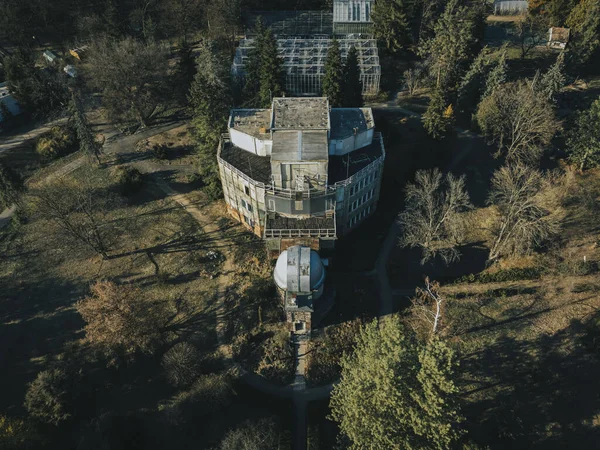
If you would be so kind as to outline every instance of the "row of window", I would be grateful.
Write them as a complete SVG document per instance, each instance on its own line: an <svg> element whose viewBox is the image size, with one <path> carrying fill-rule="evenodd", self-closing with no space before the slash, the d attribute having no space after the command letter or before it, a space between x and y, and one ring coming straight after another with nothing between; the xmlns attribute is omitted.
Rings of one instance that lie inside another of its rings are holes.
<svg viewBox="0 0 600 450"><path fill-rule="evenodd" d="M366 177L361 180L355 185L351 187L350 192L350 196L352 196L357 193L366 186L371 184L376 178L377 177L377 173L371 173Z"/></svg>
<svg viewBox="0 0 600 450"><path fill-rule="evenodd" d="M350 212L354 211L364 203L372 198L374 194L374 189L369 190L371 191L366 192L363 196L356 200L352 203L350 208Z"/></svg>
<svg viewBox="0 0 600 450"><path fill-rule="evenodd" d="M253 208L251 204L245 200L243 199L241 199L241 203L243 208L250 212L253 212Z"/></svg>
<svg viewBox="0 0 600 450"><path fill-rule="evenodd" d="M348 5L348 21L361 21L361 3L352 3ZM365 3L365 9L366 21L370 21L370 3Z"/></svg>
<svg viewBox="0 0 600 450"><path fill-rule="evenodd" d="M348 228L350 228L354 226L357 222L363 220L366 216L370 214L371 210L371 205L369 205L369 206L358 214L351 218L348 222Z"/></svg>

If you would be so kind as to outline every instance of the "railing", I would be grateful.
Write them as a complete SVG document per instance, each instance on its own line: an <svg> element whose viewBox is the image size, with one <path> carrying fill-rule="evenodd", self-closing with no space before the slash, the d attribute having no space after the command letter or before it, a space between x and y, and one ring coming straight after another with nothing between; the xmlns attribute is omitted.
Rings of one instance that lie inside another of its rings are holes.
<svg viewBox="0 0 600 450"><path fill-rule="evenodd" d="M305 229L270 229L265 226L265 238L292 238L303 237L326 238L336 238L336 231L335 227L333 228Z"/></svg>

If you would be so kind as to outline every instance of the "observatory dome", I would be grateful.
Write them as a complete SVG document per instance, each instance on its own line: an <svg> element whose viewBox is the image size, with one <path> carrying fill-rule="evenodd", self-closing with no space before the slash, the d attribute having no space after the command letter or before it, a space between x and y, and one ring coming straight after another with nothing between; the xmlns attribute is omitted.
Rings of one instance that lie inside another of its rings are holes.
<svg viewBox="0 0 600 450"><path fill-rule="evenodd" d="M278 258L274 271L274 278L276 283L279 288L293 293L304 292L310 292L318 289L322 286L325 279L325 269L318 253L307 247L297 246L293 246L282 252Z"/></svg>

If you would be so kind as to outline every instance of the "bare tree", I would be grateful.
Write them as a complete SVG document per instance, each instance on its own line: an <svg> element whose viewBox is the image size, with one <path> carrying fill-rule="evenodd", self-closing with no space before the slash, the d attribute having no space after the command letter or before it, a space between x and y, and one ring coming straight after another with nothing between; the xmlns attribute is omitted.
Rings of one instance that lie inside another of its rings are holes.
<svg viewBox="0 0 600 450"><path fill-rule="evenodd" d="M544 41L548 28L548 27L543 18L540 14L528 14L521 20L516 20L515 25L514 34L518 40L521 52L521 58L524 59L530 51L539 45Z"/></svg>
<svg viewBox="0 0 600 450"><path fill-rule="evenodd" d="M425 323L430 327L430 335L434 335L438 333L441 320L442 322L444 304L445 300L439 293L440 286L438 282L434 281L430 281L429 277L425 277L425 288L416 288L416 296L410 300L412 305L410 309L411 313Z"/></svg>
<svg viewBox="0 0 600 450"><path fill-rule="evenodd" d="M86 323L84 329L86 333L86 340L106 351L124 350L127 354L139 350L150 354L159 340L167 320L167 314L164 303L150 301L140 289L131 285L118 285L109 281L98 281L91 288L91 295L76 303L77 310Z"/></svg>
<svg viewBox="0 0 600 450"><path fill-rule="evenodd" d="M113 208L121 203L121 199L113 194L99 191L95 189L90 178L86 177L81 182L71 178L56 179L29 190L34 215L43 220L49 220L58 226L60 237L75 245L82 245L96 253L104 259L108 259L108 252L110 248L110 240L114 230L113 223L106 220L106 213Z"/></svg>
<svg viewBox="0 0 600 450"><path fill-rule="evenodd" d="M471 208L470 200L465 187L465 176L457 177L449 173L444 176L438 169L428 171L421 170L416 173L414 183L409 183L405 190L406 209L399 216L399 222L403 230L403 235L399 243L405 247L417 247L422 249L421 265L438 255L448 264L459 259L460 254L457 248L463 237L463 222L461 214Z"/></svg>
<svg viewBox="0 0 600 450"><path fill-rule="evenodd" d="M159 102L162 89L167 80L168 72L168 49L163 45L155 43L143 43L130 38L119 41L107 39L100 39L95 42L90 52L91 65L89 72L91 84L103 92L103 104L108 110L111 117L120 123L137 122L143 129Z"/></svg>
<svg viewBox="0 0 600 450"><path fill-rule="evenodd" d="M270 418L264 418L254 421L247 421L243 423L237 428L230 431L225 437L221 443L220 450L237 450L241 449L248 450L275 450L279 448L280 444L280 438L275 421Z"/></svg>
<svg viewBox="0 0 600 450"><path fill-rule="evenodd" d="M534 90L531 83L523 81L499 85L492 93L481 101L476 114L477 121L483 133L489 141L498 147L498 154L505 153L507 160L513 162L517 161L531 163L539 161L544 146L548 145L555 134L560 128L560 122L556 119L552 105L544 96Z"/></svg>
<svg viewBox="0 0 600 450"><path fill-rule="evenodd" d="M412 97L420 87L423 77L423 72L420 67L416 67L412 69L408 69L403 73L404 83L410 96Z"/></svg>
<svg viewBox="0 0 600 450"><path fill-rule="evenodd" d="M521 164L517 164L503 167L494 173L492 180L492 189L487 202L497 208L497 218L492 228L493 240L488 260L493 261L501 256L531 252L533 248L542 244L558 232L560 226L559 205L547 202L549 197L551 202L557 202L556 193L549 193L550 185L559 183L544 175L539 171Z"/></svg>

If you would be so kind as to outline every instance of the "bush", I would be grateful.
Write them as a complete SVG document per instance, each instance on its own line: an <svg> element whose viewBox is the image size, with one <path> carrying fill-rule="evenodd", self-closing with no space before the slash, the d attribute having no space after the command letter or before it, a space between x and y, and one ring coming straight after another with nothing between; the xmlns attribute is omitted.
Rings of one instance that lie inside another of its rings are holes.
<svg viewBox="0 0 600 450"><path fill-rule="evenodd" d="M143 174L136 168L129 166L121 166L116 169L115 173L116 181L122 194L128 196L138 193L142 187L144 182Z"/></svg>
<svg viewBox="0 0 600 450"><path fill-rule="evenodd" d="M598 272L598 263L594 261L585 262L581 260L570 260L561 262L557 267L558 273L563 275L578 276L584 276L592 274Z"/></svg>
<svg viewBox="0 0 600 450"><path fill-rule="evenodd" d="M490 273L471 274L461 277L454 282L456 283L487 283L502 282L526 280L539 279L543 272L541 268L535 267L531 267L529 268L517 268L502 270Z"/></svg>
<svg viewBox="0 0 600 450"><path fill-rule="evenodd" d="M49 424L58 425L71 417L73 404L72 397L76 374L69 374L63 369L57 368L40 372L35 380L29 384L26 394L24 406L32 417Z"/></svg>
<svg viewBox="0 0 600 450"><path fill-rule="evenodd" d="M26 448L30 447L27 445L38 439L35 429L28 422L18 419L10 418L0 414L0 448L7 450L14 450Z"/></svg>
<svg viewBox="0 0 600 450"><path fill-rule="evenodd" d="M168 151L168 147L164 145L158 145L152 146L152 151L153 155L156 159L163 160L167 160L169 156Z"/></svg>
<svg viewBox="0 0 600 450"><path fill-rule="evenodd" d="M36 152L45 159L54 159L72 152L76 149L77 140L75 130L69 126L58 126L52 128L50 131L39 138L36 144Z"/></svg>
<svg viewBox="0 0 600 450"><path fill-rule="evenodd" d="M192 383L199 374L200 368L200 358L197 350L193 345L186 342L182 342L175 345L164 354L162 360L162 364L166 377L170 384L177 387L188 385Z"/></svg>

